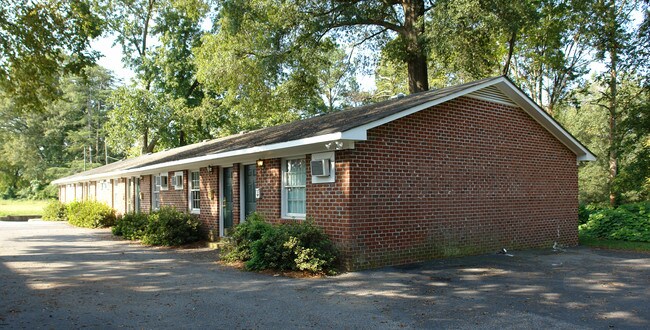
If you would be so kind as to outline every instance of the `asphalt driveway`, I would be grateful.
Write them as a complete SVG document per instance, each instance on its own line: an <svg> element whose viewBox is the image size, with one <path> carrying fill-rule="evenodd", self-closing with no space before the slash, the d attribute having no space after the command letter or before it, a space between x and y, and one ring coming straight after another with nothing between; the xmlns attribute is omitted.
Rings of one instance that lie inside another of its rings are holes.
<svg viewBox="0 0 650 330"><path fill-rule="evenodd" d="M574 248L561 253L550 251L514 251L512 257L497 254L435 261L420 264L349 273L327 279L293 279L238 271L215 264L216 252L205 249L180 250L145 247L112 238L108 230L91 230L75 228L63 223L37 222L0 222L0 328L239 328L572 328L650 328L650 255Z"/></svg>

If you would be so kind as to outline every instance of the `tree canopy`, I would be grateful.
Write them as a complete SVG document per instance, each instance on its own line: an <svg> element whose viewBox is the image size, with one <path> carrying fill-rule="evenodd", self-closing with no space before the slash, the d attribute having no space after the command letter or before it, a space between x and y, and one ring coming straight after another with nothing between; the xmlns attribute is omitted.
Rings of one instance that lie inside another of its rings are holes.
<svg viewBox="0 0 650 330"><path fill-rule="evenodd" d="M64 1L50 0L0 1L0 193L8 197L36 194L54 177L123 158L295 120L389 98L401 93L415 93L496 75L507 76L597 154L599 161L580 166L581 201L616 203L648 198L650 183L649 170L650 16L647 1L623 0L397 0L389 1L367 0L86 0ZM111 35L124 54L120 61L136 74L132 81L117 83L109 71L94 65L99 55L89 47L91 39ZM366 87L356 79L361 75L374 77L374 88Z"/></svg>

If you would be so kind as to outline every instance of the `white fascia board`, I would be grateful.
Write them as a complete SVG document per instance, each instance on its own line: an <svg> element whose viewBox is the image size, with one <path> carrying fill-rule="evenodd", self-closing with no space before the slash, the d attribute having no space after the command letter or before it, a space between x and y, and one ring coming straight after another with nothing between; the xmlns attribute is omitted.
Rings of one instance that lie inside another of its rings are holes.
<svg viewBox="0 0 650 330"><path fill-rule="evenodd" d="M443 103L476 91L499 83L506 80L504 77L500 77L500 78L483 83L470 88L465 89L438 99L427 102L413 107L378 120L352 129L344 132L344 135L355 136L360 136L362 133L367 135L367 130L377 127L396 120L418 112L423 110Z"/></svg>
<svg viewBox="0 0 650 330"><path fill-rule="evenodd" d="M306 138L273 144L248 148L213 154L189 158L157 164L129 169L103 173L99 173L87 176L78 177L66 180L60 179L52 181L51 184L61 184L88 181L94 181L99 179L126 176L131 176L155 173L168 169L173 170L190 167L202 162L207 162L219 159L267 153L290 148L300 147L329 142L343 140L344 134L340 132ZM358 135L349 134L345 136L356 136Z"/></svg>
<svg viewBox="0 0 650 330"><path fill-rule="evenodd" d="M518 88L512 84L509 80L505 79L497 86L495 86L514 101L535 120L567 147L575 153L578 161L595 161L596 157L587 149L578 142L572 135L559 125L556 121L551 118L549 114L540 107L534 102Z"/></svg>
<svg viewBox="0 0 650 330"><path fill-rule="evenodd" d="M403 111L381 119L352 129L342 133L347 137L364 137L358 140L366 140L368 130L385 124L412 114L457 98L471 93L478 90L494 85L509 97L535 120L567 147L576 154L578 161L595 161L596 157L585 148L565 130L554 121L549 115L508 80L504 77L495 79L441 98L407 109Z"/></svg>

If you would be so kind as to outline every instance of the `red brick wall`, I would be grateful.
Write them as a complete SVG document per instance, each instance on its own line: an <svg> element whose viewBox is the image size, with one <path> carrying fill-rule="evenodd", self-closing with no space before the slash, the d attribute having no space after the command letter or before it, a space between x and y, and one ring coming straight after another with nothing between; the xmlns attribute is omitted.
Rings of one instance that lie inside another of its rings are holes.
<svg viewBox="0 0 650 330"><path fill-rule="evenodd" d="M216 239L219 235L219 168L215 166L210 173L206 167L200 169L200 213L199 218L206 230L212 230ZM213 199L209 199L210 191L213 191Z"/></svg>
<svg viewBox="0 0 650 330"><path fill-rule="evenodd" d="M277 158L275 159L265 159L263 167L257 167L256 188L260 189L261 195L257 201L256 210L259 213L266 219L271 222L279 222L281 215L281 160Z"/></svg>
<svg viewBox="0 0 650 330"><path fill-rule="evenodd" d="M151 201L152 187L151 185L152 181L152 175L143 175L140 181L140 190L141 194L140 207L140 211L143 213L147 213L151 212L151 208L152 200Z"/></svg>
<svg viewBox="0 0 650 330"><path fill-rule="evenodd" d="M307 176L307 200L306 205L307 217L313 219L315 224L323 229L337 245L343 255L349 255L354 252L354 242L355 238L352 230L354 226L353 209L354 206L352 198L350 181L351 177L350 171L351 167L350 159L354 151L350 150L337 151L335 155L335 182L331 183L312 183L310 165L311 156L307 155L307 166L306 170ZM348 264L347 267L350 268L353 266Z"/></svg>
<svg viewBox="0 0 650 330"><path fill-rule="evenodd" d="M356 238L350 262L354 269L418 261L438 257L492 252L504 247L513 249L551 246L554 241L569 245L577 245L577 220L578 194L576 156L520 109L468 98L460 98L370 130L367 141L358 143L351 157L351 190L353 201L353 233Z"/></svg>
<svg viewBox="0 0 650 330"><path fill-rule="evenodd" d="M168 190L161 190L160 195L160 206L171 206L175 207L178 211L188 211L189 206L188 201L188 171L183 169L183 189L176 190L172 184L172 178L175 172L181 172L177 171L168 172Z"/></svg>

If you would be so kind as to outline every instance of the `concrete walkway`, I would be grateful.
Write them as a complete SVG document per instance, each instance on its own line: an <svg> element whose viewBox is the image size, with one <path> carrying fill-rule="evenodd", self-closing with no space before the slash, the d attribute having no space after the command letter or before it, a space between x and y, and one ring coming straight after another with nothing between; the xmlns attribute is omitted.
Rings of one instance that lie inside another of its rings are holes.
<svg viewBox="0 0 650 330"><path fill-rule="evenodd" d="M567 328L650 328L650 254L598 251L582 248L570 249L563 253L544 251L513 252L514 256L493 255L433 261L428 263L351 273L327 279L294 279L237 271L215 264L216 252L208 250L180 250L145 247L112 238L109 230L91 230L75 228L63 223L39 222L0 222L0 328L231 328Z"/></svg>

